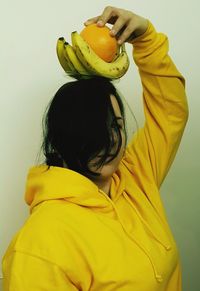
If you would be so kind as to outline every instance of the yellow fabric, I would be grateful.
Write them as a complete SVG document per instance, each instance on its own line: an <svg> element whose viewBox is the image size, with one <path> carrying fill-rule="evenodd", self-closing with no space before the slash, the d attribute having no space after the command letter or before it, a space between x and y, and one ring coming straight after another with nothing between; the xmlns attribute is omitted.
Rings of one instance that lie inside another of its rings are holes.
<svg viewBox="0 0 200 291"><path fill-rule="evenodd" d="M142 81L145 124L138 132L134 134L128 146L116 172L112 175L111 192L111 198L94 184L91 180L76 172L65 168L57 167L52 167L47 171L47 165L32 166L29 170L26 183L25 200L30 207L30 215L22 227L14 236L4 255L2 263L4 279L4 291L69 290L89 290L106 291L110 290L131 291L181 291L181 266L179 252L168 223L159 190L163 181L167 174L177 152L188 118L188 106L185 91L185 81L168 54L168 39L166 35L155 30L151 21L145 33L133 40L133 57L138 69Z"/></svg>

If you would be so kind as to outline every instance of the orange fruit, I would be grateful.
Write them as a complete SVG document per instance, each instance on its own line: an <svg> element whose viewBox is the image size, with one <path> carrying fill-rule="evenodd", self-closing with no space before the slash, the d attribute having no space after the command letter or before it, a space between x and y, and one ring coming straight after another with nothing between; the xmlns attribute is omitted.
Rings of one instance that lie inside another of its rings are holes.
<svg viewBox="0 0 200 291"><path fill-rule="evenodd" d="M118 46L117 39L114 37L110 35L110 28L104 25L103 27L98 27L96 23L94 23L85 27L80 33L80 34L86 42L87 42L97 55L107 62L112 62L116 55L118 50Z"/></svg>

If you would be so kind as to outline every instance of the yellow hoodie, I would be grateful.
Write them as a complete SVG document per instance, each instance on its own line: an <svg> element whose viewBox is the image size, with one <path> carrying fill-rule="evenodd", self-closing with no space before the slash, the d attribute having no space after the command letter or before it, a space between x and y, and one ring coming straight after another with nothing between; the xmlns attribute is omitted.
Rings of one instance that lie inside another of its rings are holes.
<svg viewBox="0 0 200 291"><path fill-rule="evenodd" d="M125 291L181 291L181 268L179 252L169 226L159 191L161 185L168 172L177 152L188 118L188 105L185 90L185 80L178 70L168 54L168 38L164 33L157 33L150 20L147 31L133 41L133 58L139 70L143 88L143 99L145 118L145 123L132 138L126 149L125 154L112 178L111 189L111 198L101 190L88 178L72 170L60 167L52 167L47 171L47 166L43 164L30 168L27 178L25 200L30 207L30 215L22 227L14 236L4 255L2 263L4 279L4 291L40 291L44 290L53 291L81 290L106 291L116 290Z"/></svg>

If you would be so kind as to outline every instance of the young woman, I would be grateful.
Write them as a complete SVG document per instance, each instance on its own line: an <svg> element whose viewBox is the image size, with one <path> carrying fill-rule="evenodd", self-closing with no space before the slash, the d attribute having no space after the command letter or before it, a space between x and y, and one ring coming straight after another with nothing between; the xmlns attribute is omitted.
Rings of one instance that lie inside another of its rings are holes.
<svg viewBox="0 0 200 291"><path fill-rule="evenodd" d="M106 291L110 290L131 291L181 291L181 266L179 252L168 223L159 190L175 157L188 119L188 107L185 89L185 80L168 54L168 39L165 34L157 32L151 21L129 11L110 6L105 8L102 14L89 20L85 25L102 21L102 25L110 23L118 39L133 46L133 58L138 68L143 88L143 97L145 124L133 136L127 147L127 139L123 103L114 85L105 77L96 77L85 80L78 80L65 84L58 90L50 104L45 119L43 149L45 160L44 164L33 166L28 173L25 196L26 203L30 206L30 216L13 238L3 258L4 291L41 290L54 291L91 290Z"/></svg>

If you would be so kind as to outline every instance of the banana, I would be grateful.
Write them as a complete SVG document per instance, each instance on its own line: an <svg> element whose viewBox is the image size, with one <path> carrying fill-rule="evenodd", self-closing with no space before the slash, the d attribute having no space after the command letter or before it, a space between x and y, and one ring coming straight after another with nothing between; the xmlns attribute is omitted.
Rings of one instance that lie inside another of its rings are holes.
<svg viewBox="0 0 200 291"><path fill-rule="evenodd" d="M80 74L83 75L87 75L91 76L91 73L87 71L87 70L80 61L76 55L74 49L69 43L65 42L64 45L64 54L65 58L69 60L73 66L76 71Z"/></svg>
<svg viewBox="0 0 200 291"><path fill-rule="evenodd" d="M68 63L64 56L64 51L63 53L64 48L64 44L65 40L63 37L60 37L57 41L56 50L58 59L60 63L60 64L66 73L71 72L71 68Z"/></svg>
<svg viewBox="0 0 200 291"><path fill-rule="evenodd" d="M112 59L112 63L114 61L119 57L120 53L120 45L117 46L117 51L113 60Z"/></svg>
<svg viewBox="0 0 200 291"><path fill-rule="evenodd" d="M82 37L78 33L77 31L73 31L71 34L72 45L78 58L79 58L81 62L87 69L91 74L103 76L112 79L117 79L123 76L127 71L129 67L130 63L128 56L126 52L125 44L124 42L121 46L121 52L115 60L109 63L100 58Z"/></svg>

